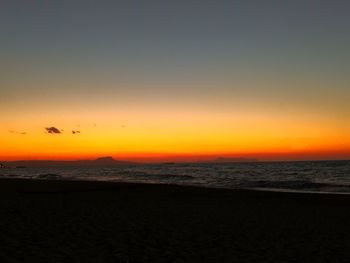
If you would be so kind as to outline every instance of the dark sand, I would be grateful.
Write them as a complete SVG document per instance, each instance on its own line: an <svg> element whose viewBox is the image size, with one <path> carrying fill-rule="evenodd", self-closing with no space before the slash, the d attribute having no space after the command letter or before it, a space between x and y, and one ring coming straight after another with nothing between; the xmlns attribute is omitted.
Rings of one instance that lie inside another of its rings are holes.
<svg viewBox="0 0 350 263"><path fill-rule="evenodd" d="M1 179L0 187L0 262L280 262L350 262L350 196L307 194L299 194L193 188L161 185L120 184L89 182L11 180Z"/></svg>

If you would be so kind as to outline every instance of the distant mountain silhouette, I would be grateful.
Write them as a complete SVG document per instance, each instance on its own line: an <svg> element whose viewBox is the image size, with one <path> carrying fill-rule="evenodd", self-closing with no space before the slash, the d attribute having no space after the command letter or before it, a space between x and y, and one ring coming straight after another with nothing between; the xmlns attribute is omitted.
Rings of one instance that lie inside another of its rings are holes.
<svg viewBox="0 0 350 263"><path fill-rule="evenodd" d="M117 161L112 158L114 157L99 157L101 158L97 158L94 162L99 163L113 163Z"/></svg>
<svg viewBox="0 0 350 263"><path fill-rule="evenodd" d="M26 160L14 161L2 162L2 167L0 164L0 168L6 168L4 167L15 168L38 167L107 167L128 165L132 165L141 164L141 163L119 160L115 160L113 157L107 156L103 157L100 157L94 160L87 160L65 161L43 160ZM218 158L210 160L205 161L201 161L201 163L228 163L251 162L257 162L259 159L249 158L236 158L218 157ZM177 162L166 162L164 163L160 163L166 165L174 164Z"/></svg>
<svg viewBox="0 0 350 263"><path fill-rule="evenodd" d="M91 167L106 166L115 166L135 164L136 163L126 161L118 160L116 160L111 157L103 157L93 160L88 160L66 161L43 160L27 160L15 161L3 162L3 165L7 167L13 167L11 168L22 167L52 167L75 166L87 166Z"/></svg>
<svg viewBox="0 0 350 263"><path fill-rule="evenodd" d="M242 158L244 157L234 158L218 157L218 158L211 160L210 160L206 162L213 163L229 163L246 162L256 162L260 160L253 158Z"/></svg>

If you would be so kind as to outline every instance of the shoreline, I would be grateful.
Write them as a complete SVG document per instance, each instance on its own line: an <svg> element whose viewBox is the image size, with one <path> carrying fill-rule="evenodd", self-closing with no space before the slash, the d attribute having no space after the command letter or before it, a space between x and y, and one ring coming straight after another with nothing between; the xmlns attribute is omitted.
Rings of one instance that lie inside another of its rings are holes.
<svg viewBox="0 0 350 263"><path fill-rule="evenodd" d="M0 179L0 183L3 182L7 183L10 182L22 184L21 182L31 181L36 182L51 182L60 182L56 184L61 185L61 186L70 184L78 186L79 185L85 187L89 185L97 187L108 187L112 188L119 185L128 186L152 186L179 187L199 189L208 189L229 191L238 192L253 192L274 193L279 194L312 195L326 195L330 196L335 195L335 196L350 195L350 192L339 192L307 190L302 190L281 188L261 187L250 187L234 188L218 187L198 185L182 184L153 183L143 182L129 182L115 181L89 180L67 179L63 178L57 179L26 178L16 178L4 177ZM50 184L54 184L56 183L48 183Z"/></svg>

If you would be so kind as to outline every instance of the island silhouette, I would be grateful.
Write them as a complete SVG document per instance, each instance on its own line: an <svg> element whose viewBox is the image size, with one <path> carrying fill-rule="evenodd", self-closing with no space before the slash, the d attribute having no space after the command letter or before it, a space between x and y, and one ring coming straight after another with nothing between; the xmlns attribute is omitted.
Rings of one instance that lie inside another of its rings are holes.
<svg viewBox="0 0 350 263"><path fill-rule="evenodd" d="M25 160L9 161L5 161L0 163L0 168L15 168L38 167L87 167L109 167L113 166L134 165L144 165L146 162L141 162L115 159L110 156L103 156L105 157L100 157L93 160L37 160ZM196 161L189 161L189 163L209 163L211 164L228 163L258 162L259 159L238 157L239 158L218 157L212 159ZM184 163L182 162L163 162L152 162L150 163L165 164L163 165L169 164Z"/></svg>

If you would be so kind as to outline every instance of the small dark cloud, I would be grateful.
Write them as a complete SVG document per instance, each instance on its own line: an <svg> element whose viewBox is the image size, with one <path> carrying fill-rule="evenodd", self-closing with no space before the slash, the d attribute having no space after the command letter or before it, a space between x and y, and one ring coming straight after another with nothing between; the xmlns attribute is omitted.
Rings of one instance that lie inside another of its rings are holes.
<svg viewBox="0 0 350 263"><path fill-rule="evenodd" d="M81 132L77 130L72 130L72 134L80 134Z"/></svg>
<svg viewBox="0 0 350 263"><path fill-rule="evenodd" d="M61 134L61 132L58 128L54 127L47 127L45 128L47 132L47 133L52 134Z"/></svg>
<svg viewBox="0 0 350 263"><path fill-rule="evenodd" d="M26 135L27 133L28 132L24 132L14 131L13 130L9 131L10 133L15 134L22 135Z"/></svg>

